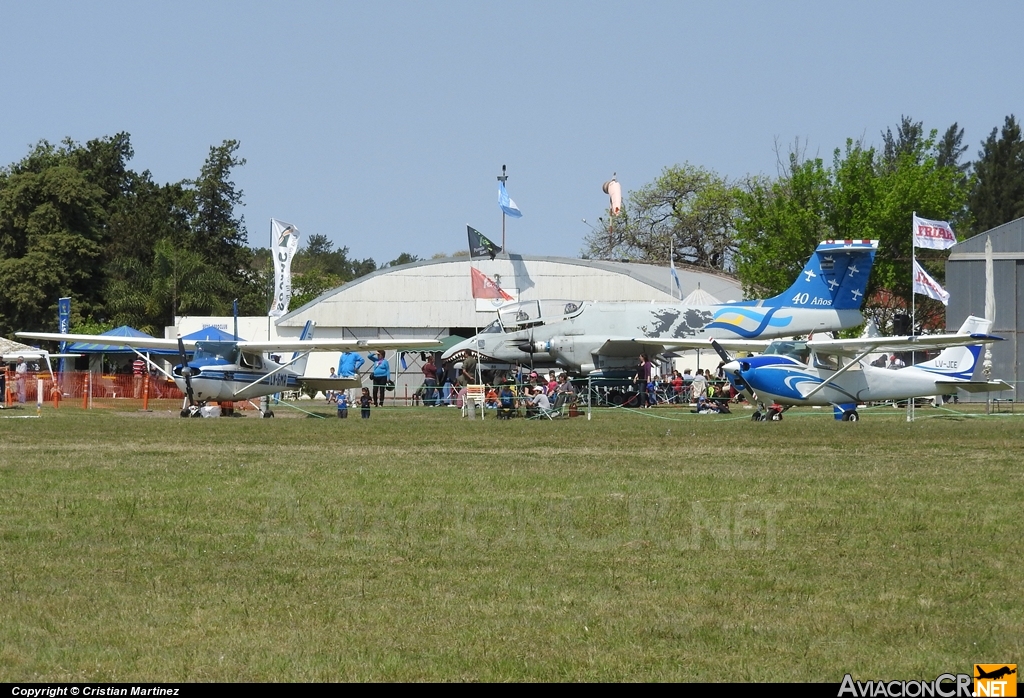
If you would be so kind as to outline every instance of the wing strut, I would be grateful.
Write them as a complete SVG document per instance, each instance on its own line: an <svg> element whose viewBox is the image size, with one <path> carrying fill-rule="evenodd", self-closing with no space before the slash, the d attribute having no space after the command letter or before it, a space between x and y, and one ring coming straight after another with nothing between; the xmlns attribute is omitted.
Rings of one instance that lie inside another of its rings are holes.
<svg viewBox="0 0 1024 698"><path fill-rule="evenodd" d="M827 386L829 382L851 369L854 366L860 364L861 360L871 353L875 351L876 347L871 347L855 357L855 358L833 374L829 379L820 383L807 394L801 398L805 400L809 398Z"/></svg>

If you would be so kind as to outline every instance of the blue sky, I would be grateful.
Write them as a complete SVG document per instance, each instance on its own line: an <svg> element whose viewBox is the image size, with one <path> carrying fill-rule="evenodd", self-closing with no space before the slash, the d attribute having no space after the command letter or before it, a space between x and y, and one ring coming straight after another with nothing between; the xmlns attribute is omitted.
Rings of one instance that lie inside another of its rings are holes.
<svg viewBox="0 0 1024 698"><path fill-rule="evenodd" d="M508 249L525 254L578 255L588 230L581 218L595 222L608 204L600 187L615 171L626 192L653 180L666 166L688 161L732 178L776 171L776 143L785 151L797 137L825 159L850 136L873 143L905 113L940 132L955 121L965 128L971 159L988 133L1011 113L1023 118L1024 2L617 2L389 2L19 3L1 0L0 163L19 161L38 140L83 140L128 131L137 154L131 165L163 182L195 177L211 145L236 138L248 163L236 172L251 245L267 245L271 216L296 224L303 234L324 233L354 256L384 262L406 251L423 257L465 248L467 222L500 243L501 225L495 178L507 164L510 194L525 216L508 223Z"/></svg>

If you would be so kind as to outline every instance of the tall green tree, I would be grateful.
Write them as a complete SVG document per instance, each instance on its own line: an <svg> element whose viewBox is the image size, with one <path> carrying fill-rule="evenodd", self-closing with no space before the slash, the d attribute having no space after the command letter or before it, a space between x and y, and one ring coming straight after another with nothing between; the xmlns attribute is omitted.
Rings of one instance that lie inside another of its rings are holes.
<svg viewBox="0 0 1024 698"><path fill-rule="evenodd" d="M834 236L829 217L832 192L831 172L820 158L801 161L799 154L795 152L789 155L788 168L777 178L756 177L749 179L738 195L738 205L743 214L737 218L737 240L736 271L743 283L748 296L770 296L783 292L801 270L810 252L822 240Z"/></svg>
<svg viewBox="0 0 1024 698"><path fill-rule="evenodd" d="M970 207L974 220L974 234L980 233L1024 215L1024 139L1022 139L1021 127L1012 114L1007 116L1001 130L994 128L982 145L978 160L974 164L975 183L970 196Z"/></svg>
<svg viewBox="0 0 1024 698"><path fill-rule="evenodd" d="M68 295L74 299L73 307L80 317L102 311L102 265L98 263L103 250L106 192L72 161L72 155L78 147L69 141L58 148L44 141L37 145L24 160L0 171L0 332L8 336L16 330L52 327L55 323L57 298Z"/></svg>
<svg viewBox="0 0 1024 698"><path fill-rule="evenodd" d="M584 255L591 258L608 259L626 259L654 263L667 263L671 246L676 261L711 269L731 269L736 248L735 218L738 212L736 200L737 188L724 178L705 168L684 164L665 169L657 180L629 194L620 214L611 219L608 229L596 230L585 239Z"/></svg>

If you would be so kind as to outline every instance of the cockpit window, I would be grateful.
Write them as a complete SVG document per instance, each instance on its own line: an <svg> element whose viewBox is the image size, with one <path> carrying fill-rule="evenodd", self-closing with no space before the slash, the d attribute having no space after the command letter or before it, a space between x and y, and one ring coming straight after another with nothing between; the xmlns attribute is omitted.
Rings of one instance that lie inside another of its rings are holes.
<svg viewBox="0 0 1024 698"><path fill-rule="evenodd" d="M787 356L806 364L808 361L810 352L805 342L797 341L774 341L766 349L764 354L779 355Z"/></svg>
<svg viewBox="0 0 1024 698"><path fill-rule="evenodd" d="M582 301L560 300L545 300L541 301L524 301L503 305L498 312L499 322L505 332L511 332L531 327L535 327L573 317L581 312L583 305Z"/></svg>
<svg viewBox="0 0 1024 698"><path fill-rule="evenodd" d="M502 328L501 324L497 319L484 328L481 332L481 334L500 333L502 332Z"/></svg>
<svg viewBox="0 0 1024 698"><path fill-rule="evenodd" d="M242 352L240 365L244 367L255 369L263 369L263 361L261 356Z"/></svg>
<svg viewBox="0 0 1024 698"><path fill-rule="evenodd" d="M197 342L193 359L197 361L201 361L205 360L210 361L215 360L224 361L232 364L237 363L239 352L237 344L228 342Z"/></svg>

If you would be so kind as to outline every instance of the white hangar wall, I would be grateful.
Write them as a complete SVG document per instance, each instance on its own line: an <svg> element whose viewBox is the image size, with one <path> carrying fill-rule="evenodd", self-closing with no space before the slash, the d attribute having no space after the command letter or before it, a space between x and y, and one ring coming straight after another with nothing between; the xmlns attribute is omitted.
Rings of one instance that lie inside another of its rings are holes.
<svg viewBox="0 0 1024 698"><path fill-rule="evenodd" d="M486 326L495 318L494 310L472 298L470 262L468 258L427 261L381 270L331 291L283 317L277 324L279 333L284 337L289 327L300 331L307 320L313 320L320 327L371 328L469 328ZM519 300L561 299L579 301L670 301L669 269L650 265L512 255L489 260L474 260L471 265L492 278ZM683 297L698 287L722 300L742 299L742 289L733 277L682 268L679 273Z"/></svg>

